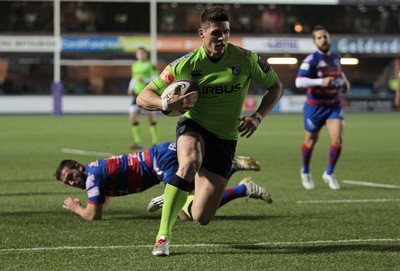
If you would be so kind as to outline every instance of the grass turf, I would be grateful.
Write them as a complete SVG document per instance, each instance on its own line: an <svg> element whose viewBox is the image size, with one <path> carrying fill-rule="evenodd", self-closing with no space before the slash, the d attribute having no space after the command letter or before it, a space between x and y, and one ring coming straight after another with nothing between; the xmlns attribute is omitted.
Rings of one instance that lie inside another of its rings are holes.
<svg viewBox="0 0 400 271"><path fill-rule="evenodd" d="M270 205L258 200L238 199L221 208L212 222L206 228L190 222L177 222L173 231L172 255L167 258L154 258L150 253L158 227L160 213L146 213L146 204L151 197L162 193L163 186L154 187L142 193L113 199L102 221L88 222L61 208L64 198L71 196L86 200L85 191L63 185L55 181L53 175L59 161L68 157L86 163L106 156L63 153L64 148L119 154L128 153L131 142L128 116L0 116L0 164L0 270L246 270L400 270L400 190L344 183L348 180L399 186L400 129L398 113L364 114L347 114L344 147L336 172L342 187L339 191L330 190L321 178L327 162L329 139L324 129L313 155L311 168L316 186L315 190L307 191L302 188L299 178L300 164L300 147L303 137L302 118L299 114L285 115L273 114L267 118L253 137L239 140L237 154L253 156L261 162L261 172L237 172L228 185L232 186L247 176L252 176L256 182L266 187L272 194L275 203ZM159 121L162 141L174 140L174 128L177 118L160 117ZM150 146L148 126L143 117L142 128L145 145Z"/></svg>

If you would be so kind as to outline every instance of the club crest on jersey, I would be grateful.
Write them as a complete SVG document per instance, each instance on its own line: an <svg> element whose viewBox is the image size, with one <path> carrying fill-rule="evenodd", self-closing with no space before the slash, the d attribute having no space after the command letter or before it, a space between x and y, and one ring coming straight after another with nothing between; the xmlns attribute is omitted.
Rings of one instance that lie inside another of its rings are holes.
<svg viewBox="0 0 400 271"><path fill-rule="evenodd" d="M241 71L241 67L240 64L236 64L232 65L232 74L236 76L240 75Z"/></svg>

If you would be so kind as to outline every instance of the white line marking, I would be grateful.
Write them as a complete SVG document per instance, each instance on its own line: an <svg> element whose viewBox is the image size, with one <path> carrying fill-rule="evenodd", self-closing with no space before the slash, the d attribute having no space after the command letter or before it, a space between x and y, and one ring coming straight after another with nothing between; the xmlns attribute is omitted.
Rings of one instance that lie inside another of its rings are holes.
<svg viewBox="0 0 400 271"><path fill-rule="evenodd" d="M111 153L104 152L88 151L76 149L63 148L62 147L61 152L66 153L82 155L88 156L92 155L95 156L99 156L103 157L108 156L112 156L115 154Z"/></svg>
<svg viewBox="0 0 400 271"><path fill-rule="evenodd" d="M372 187L376 187L392 189L400 189L400 186L394 185L382 184L370 182L353 181L351 180L343 180L342 182L344 183L358 185L368 186Z"/></svg>
<svg viewBox="0 0 400 271"><path fill-rule="evenodd" d="M308 203L349 203L360 203L379 202L400 202L400 199L358 199L360 200L355 199L353 200L316 200L300 201L296 201L296 203L301 203L299 204Z"/></svg>
<svg viewBox="0 0 400 271"><path fill-rule="evenodd" d="M271 242L249 243L225 244L208 244L204 243L196 244L173 244L173 247L220 247L243 246L281 246L304 245L334 244L353 243L368 243L391 242L400 242L400 237L395 239L360 239L338 240L320 240L310 241L288 242ZM56 250L76 250L99 249L115 249L138 248L152 248L154 245L132 245L128 246L79 246L45 247L19 248L6 248L0 249L0 252L25 251L33 251Z"/></svg>

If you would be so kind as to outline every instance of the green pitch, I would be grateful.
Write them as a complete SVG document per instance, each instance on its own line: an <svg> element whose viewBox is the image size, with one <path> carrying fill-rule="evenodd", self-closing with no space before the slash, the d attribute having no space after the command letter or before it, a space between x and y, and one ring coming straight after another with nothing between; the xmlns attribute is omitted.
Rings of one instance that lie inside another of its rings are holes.
<svg viewBox="0 0 400 271"><path fill-rule="evenodd" d="M270 115L251 139L240 139L236 154L252 156L260 161L262 168L260 172L240 172L233 176L229 186L236 184L244 177L251 176L272 194L275 203L269 205L259 200L238 199L221 208L212 222L206 228L190 222L177 222L174 229L171 256L167 258L155 258L150 254L158 228L160 212L150 213L146 211L147 202L153 197L162 193L161 185L139 194L112 199L102 221L88 222L62 208L63 199L69 196L86 201L85 191L66 186L54 180L53 174L59 161L68 157L85 163L114 154L127 153L132 142L127 116L0 116L0 270L239 270L400 270L400 117L399 113L372 114L347 114L344 148L336 170L336 175L342 187L339 191L330 190L321 178L327 162L329 140L325 129L314 152L311 169L317 189L310 191L304 190L299 180L300 163L300 147L303 137L301 115ZM177 118L159 117L162 141L174 140L174 128ZM144 144L150 144L147 122L143 117L142 126Z"/></svg>

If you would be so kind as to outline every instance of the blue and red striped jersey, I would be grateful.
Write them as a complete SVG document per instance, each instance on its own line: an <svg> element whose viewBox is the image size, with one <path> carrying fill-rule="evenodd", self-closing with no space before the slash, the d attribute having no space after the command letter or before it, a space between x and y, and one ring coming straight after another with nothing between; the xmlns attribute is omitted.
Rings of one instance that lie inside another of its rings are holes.
<svg viewBox="0 0 400 271"><path fill-rule="evenodd" d="M162 181L166 184L174 173L175 174L178 168L178 163L176 155L176 143L168 142L156 146L146 150L135 153L111 157L92 162L84 167L87 173L86 186L89 204L104 203L106 196L121 196L141 192L153 186L158 184Z"/></svg>
<svg viewBox="0 0 400 271"><path fill-rule="evenodd" d="M317 105L326 104L333 104L339 101L339 94L340 92L342 79L341 78L342 71L340 61L340 57L338 53L334 53L324 54L319 50L307 56L303 61L300 67L298 72L297 77L305 77L314 79L328 77L326 76L331 76L336 78L336 84L326 87L317 86L315 87L311 87L307 89L307 102L311 104Z"/></svg>

